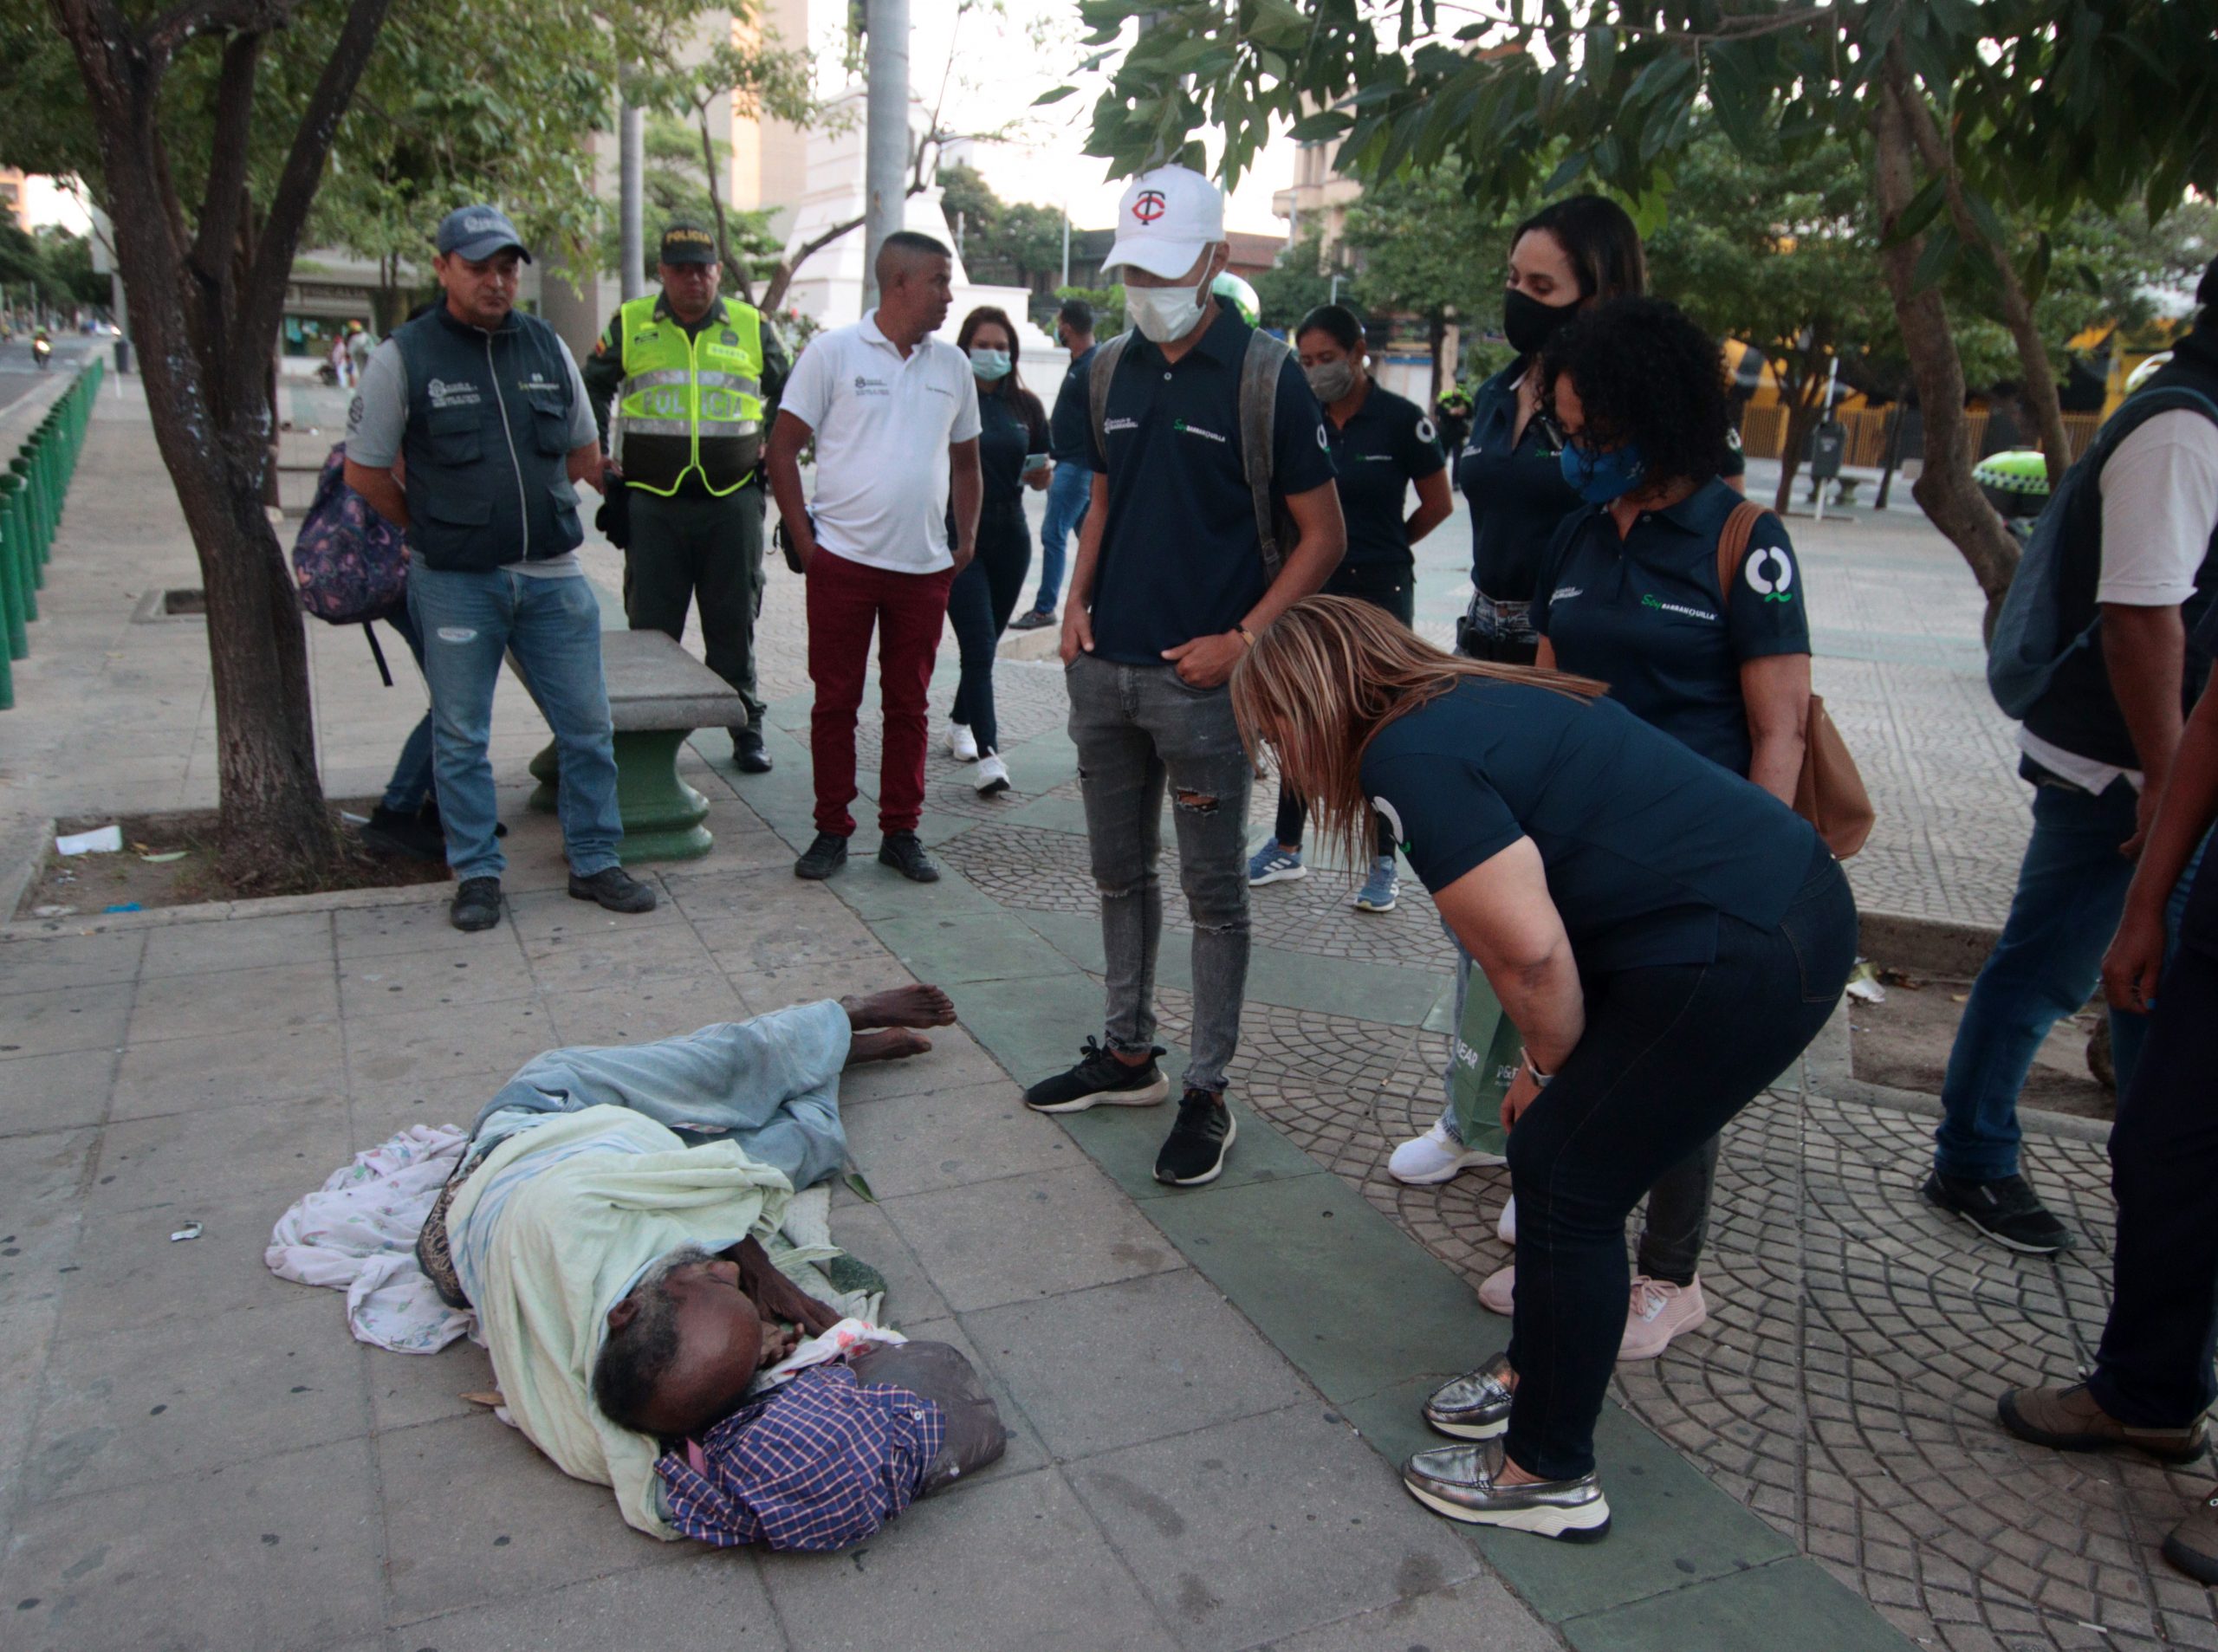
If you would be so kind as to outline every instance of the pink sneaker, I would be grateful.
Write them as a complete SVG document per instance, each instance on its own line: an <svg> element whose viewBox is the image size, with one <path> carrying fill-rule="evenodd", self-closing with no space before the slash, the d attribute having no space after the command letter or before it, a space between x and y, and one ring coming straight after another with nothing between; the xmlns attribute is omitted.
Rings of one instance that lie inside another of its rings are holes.
<svg viewBox="0 0 2218 1652"><path fill-rule="evenodd" d="M1499 1270L1484 1279L1478 1288L1477 1298L1482 1305L1495 1314L1508 1316L1512 1313L1515 1277L1514 1263Z"/></svg>
<svg viewBox="0 0 2218 1652"><path fill-rule="evenodd" d="M1618 1355L1620 1360L1653 1359L1661 1354L1676 1336L1705 1324L1708 1312L1698 1279L1683 1287L1639 1274L1632 1279L1626 1327Z"/></svg>

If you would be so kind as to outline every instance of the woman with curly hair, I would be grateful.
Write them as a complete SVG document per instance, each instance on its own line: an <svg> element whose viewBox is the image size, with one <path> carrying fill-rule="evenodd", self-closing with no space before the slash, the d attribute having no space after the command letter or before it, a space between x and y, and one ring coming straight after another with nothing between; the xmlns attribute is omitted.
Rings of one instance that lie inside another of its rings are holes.
<svg viewBox="0 0 2218 1652"><path fill-rule="evenodd" d="M1230 679L1234 713L1252 758L1268 751L1313 811L1320 833L1358 855L1370 841L1374 811L1386 816L1457 942L1476 962L1523 1039L1523 1063L1501 1108L1527 1277L1515 1294L1509 1348L1430 1396L1424 1419L1460 1444L1417 1453L1404 1467L1405 1485L1427 1506L1456 1519L1588 1541L1605 1533L1611 1516L1596 1474L1592 1435L1624 1334L1627 1284L1623 1224L1644 1190L1716 1132L1803 1051L1837 1004L1856 952L1857 916L1845 875L1813 829L1787 806L1642 720L1581 676L1456 658L1429 646L1373 606L1321 595L1298 602L1259 637Z"/></svg>
<svg viewBox="0 0 2218 1652"><path fill-rule="evenodd" d="M974 788L983 797L1008 791L1010 778L998 751L998 729L992 676L997 644L1017 603L1032 560L1032 530L1022 503L1022 489L1045 489L1048 482L1047 416L1038 398L1021 384L1017 373L1020 348L1015 327L1004 310L982 306L965 315L957 341L970 358L976 384L981 420L980 450L983 497L975 559L955 579L949 590L948 620L957 638L961 670L945 743L957 762L977 762Z"/></svg>
<svg viewBox="0 0 2218 1652"><path fill-rule="evenodd" d="M1528 612L1544 557L1557 527L1582 504L1560 469L1564 438L1544 391L1539 361L1550 340L1599 305L1646 290L1644 251L1634 223L1621 206L1602 196L1584 193L1551 203L1514 228L1505 275L1501 329L1516 358L1479 386L1472 398L1467 441L1449 459L1469 507L1473 538L1470 605L1458 630L1458 654L1515 664L1533 663L1539 644ZM1446 1182L1470 1167L1499 1163L1496 1154L1463 1141L1451 1104L1427 1131L1399 1144L1388 1163L1391 1176L1413 1186ZM1457 1027L1462 1024L1470 965L1463 959L1458 972ZM1736 445L1722 472L1736 477L1742 468Z"/></svg>
<svg viewBox="0 0 2218 1652"><path fill-rule="evenodd" d="M1551 340L1539 365L1543 390L1565 441L1561 474L1586 503L1558 528L1536 581L1531 615L1539 638L1537 664L1608 683L1608 695L1643 721L1791 806L1801 763L1811 683L1809 634L1797 562L1784 528L1768 513L1759 519L1728 592L1720 581L1719 538L1742 496L1719 476L1731 428L1718 346L1670 303L1631 296L1597 307ZM1714 1137L1657 1180L1650 1196L1619 1357L1650 1358L1708 1318L1698 1272L1719 1149ZM1482 1283L1482 1303L1508 1313L1519 1273L1513 1265Z"/></svg>

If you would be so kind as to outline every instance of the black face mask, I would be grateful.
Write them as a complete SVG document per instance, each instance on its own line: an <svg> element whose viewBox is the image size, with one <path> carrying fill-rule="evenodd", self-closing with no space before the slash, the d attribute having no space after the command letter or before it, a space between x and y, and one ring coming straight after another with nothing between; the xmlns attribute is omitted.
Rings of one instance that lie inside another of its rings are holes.
<svg viewBox="0 0 2218 1652"><path fill-rule="evenodd" d="M1516 288L1506 289L1503 303L1504 334L1508 342L1521 355L1534 355L1543 349L1553 334L1572 320L1578 310L1576 302L1558 307L1543 303Z"/></svg>

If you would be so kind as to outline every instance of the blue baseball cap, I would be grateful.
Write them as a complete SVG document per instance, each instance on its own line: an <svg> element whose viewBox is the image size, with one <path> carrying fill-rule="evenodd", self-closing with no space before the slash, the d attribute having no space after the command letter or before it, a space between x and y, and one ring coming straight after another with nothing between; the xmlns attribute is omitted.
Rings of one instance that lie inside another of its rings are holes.
<svg viewBox="0 0 2218 1652"><path fill-rule="evenodd" d="M436 249L441 255L457 255L471 262L483 260L513 247L527 262L531 261L529 253L508 217L497 208L489 205L469 205L456 210L442 220L436 235Z"/></svg>

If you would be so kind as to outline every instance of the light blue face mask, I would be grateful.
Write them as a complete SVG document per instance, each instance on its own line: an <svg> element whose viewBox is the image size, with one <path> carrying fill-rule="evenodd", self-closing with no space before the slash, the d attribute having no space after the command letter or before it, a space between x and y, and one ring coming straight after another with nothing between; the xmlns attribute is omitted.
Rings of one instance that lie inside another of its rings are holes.
<svg viewBox="0 0 2218 1652"><path fill-rule="evenodd" d="M1013 366L1008 351L972 347L968 353L976 377L983 380L996 381L1008 376Z"/></svg>
<svg viewBox="0 0 2218 1652"><path fill-rule="evenodd" d="M1560 455L1560 471L1566 483L1587 504L1605 504L1638 487L1644 478L1645 463L1636 444L1628 442L1611 450L1595 450L1573 440L1566 443Z"/></svg>

